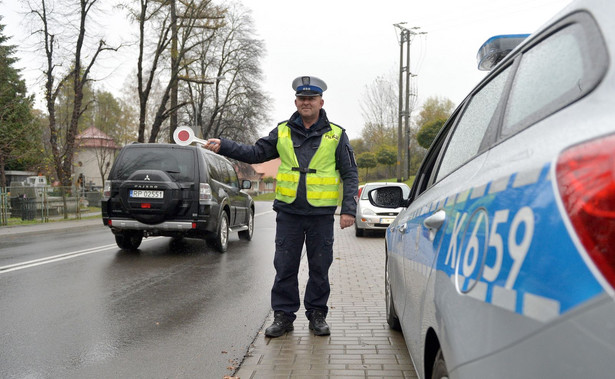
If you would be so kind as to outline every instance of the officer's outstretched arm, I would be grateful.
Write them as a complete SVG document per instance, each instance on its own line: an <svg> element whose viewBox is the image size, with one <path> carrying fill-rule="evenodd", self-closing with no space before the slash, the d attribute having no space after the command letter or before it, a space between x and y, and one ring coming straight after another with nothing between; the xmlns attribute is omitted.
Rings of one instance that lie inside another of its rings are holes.
<svg viewBox="0 0 615 379"><path fill-rule="evenodd" d="M203 145L205 148L216 153L218 153L220 149L220 139L212 138L211 138L207 140L207 145Z"/></svg>

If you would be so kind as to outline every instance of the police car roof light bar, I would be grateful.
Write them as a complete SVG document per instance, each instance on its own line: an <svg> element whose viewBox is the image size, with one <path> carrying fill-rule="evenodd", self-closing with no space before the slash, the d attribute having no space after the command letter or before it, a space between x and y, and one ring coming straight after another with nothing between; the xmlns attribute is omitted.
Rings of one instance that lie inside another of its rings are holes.
<svg viewBox="0 0 615 379"><path fill-rule="evenodd" d="M507 55L530 35L528 34L512 34L510 35L499 35L489 38L479 49L477 55L478 69L482 71L490 71Z"/></svg>

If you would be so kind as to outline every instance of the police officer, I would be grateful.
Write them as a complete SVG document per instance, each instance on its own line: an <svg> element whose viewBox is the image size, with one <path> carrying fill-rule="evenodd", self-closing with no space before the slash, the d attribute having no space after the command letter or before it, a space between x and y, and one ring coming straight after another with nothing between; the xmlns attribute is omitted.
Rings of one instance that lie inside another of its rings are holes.
<svg viewBox="0 0 615 379"><path fill-rule="evenodd" d="M291 84L296 93L295 102L297 110L290 119L281 123L266 136L260 139L252 146L240 144L227 139L209 139L206 148L231 158L250 163L259 163L280 157L281 161L276 180L276 196L273 207L277 214L274 264L276 274L271 294L271 304L274 311L274 322L264 331L267 337L278 337L293 329L293 323L300 306L298 274L303 246L305 244L308 258L309 276L304 297L304 305L310 328L317 335L330 335L330 330L326 320L330 290L328 271L333 259L333 234L334 216L340 195L339 185L343 183L343 194L341 198L340 228L353 226L356 209L355 197L358 185L358 171L349 139L343 128L330 122L323 107L324 103L322 96L327 87L324 81L314 76L303 76L295 79Z"/></svg>

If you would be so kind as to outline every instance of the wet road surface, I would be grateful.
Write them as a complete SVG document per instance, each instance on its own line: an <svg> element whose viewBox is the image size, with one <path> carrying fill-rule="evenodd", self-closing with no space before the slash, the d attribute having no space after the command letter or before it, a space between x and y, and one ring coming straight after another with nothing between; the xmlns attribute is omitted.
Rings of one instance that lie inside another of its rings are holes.
<svg viewBox="0 0 615 379"><path fill-rule="evenodd" d="M145 239L137 253L123 251L116 247L112 233L103 225L78 232L74 230L34 236L10 236L0 238L0 378L105 378L110 377L153 378L186 377L221 378L232 373L263 324L270 310L269 295L274 273L272 262L275 225L275 215L271 210L271 203L257 202L254 239L249 242L238 239L236 233L231 235L228 252L221 255L199 239L187 239L178 242L162 237Z"/></svg>

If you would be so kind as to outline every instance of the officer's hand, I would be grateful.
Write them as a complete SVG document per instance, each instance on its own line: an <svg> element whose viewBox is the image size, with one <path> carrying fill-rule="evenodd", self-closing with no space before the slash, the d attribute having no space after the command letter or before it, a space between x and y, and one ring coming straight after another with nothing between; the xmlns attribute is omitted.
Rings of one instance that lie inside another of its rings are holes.
<svg viewBox="0 0 615 379"><path fill-rule="evenodd" d="M354 224L355 218L356 217L346 214L341 214L340 219L340 225L341 229L352 226Z"/></svg>
<svg viewBox="0 0 615 379"><path fill-rule="evenodd" d="M220 147L221 139L211 138L206 141L209 142L205 145L202 146L207 149L216 153L220 150Z"/></svg>

